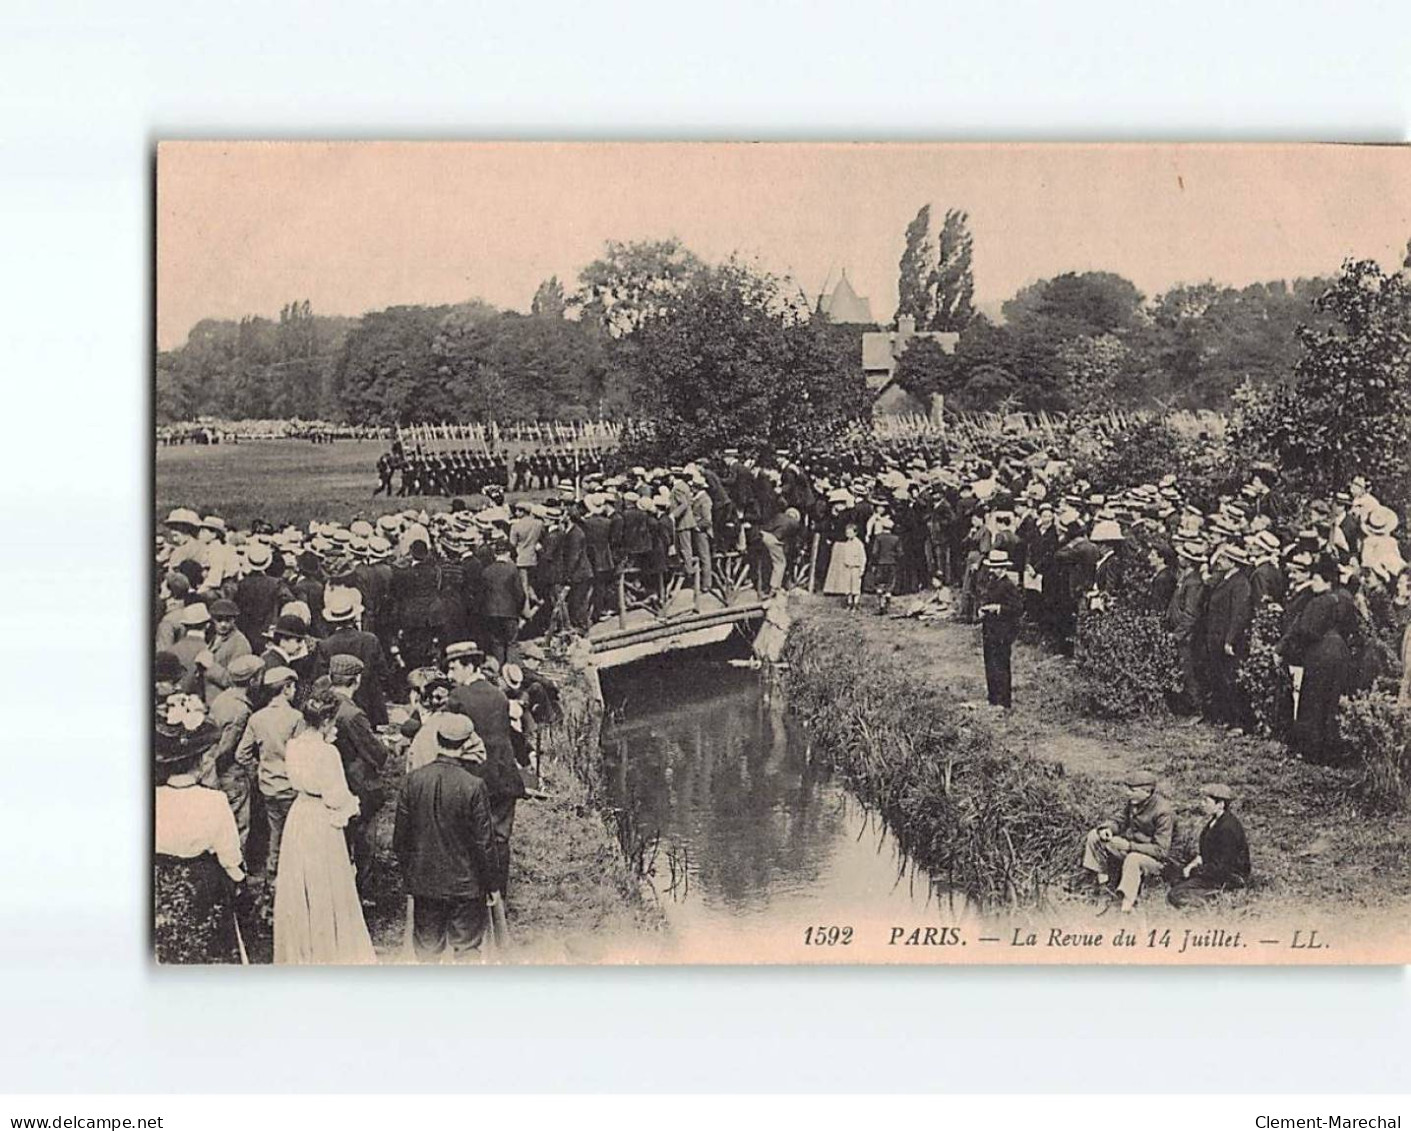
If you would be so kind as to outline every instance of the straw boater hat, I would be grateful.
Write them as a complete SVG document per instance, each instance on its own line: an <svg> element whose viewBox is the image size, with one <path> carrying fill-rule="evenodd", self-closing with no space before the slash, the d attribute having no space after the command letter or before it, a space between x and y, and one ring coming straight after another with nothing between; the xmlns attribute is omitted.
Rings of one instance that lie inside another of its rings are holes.
<svg viewBox="0 0 1411 1131"><path fill-rule="evenodd" d="M201 524L201 518L195 511L187 508L176 508L171 511L164 523L169 527L197 529Z"/></svg>
<svg viewBox="0 0 1411 1131"><path fill-rule="evenodd" d="M325 595L324 604L324 620L332 625L354 620L361 611L361 591L351 587L337 586L329 588Z"/></svg>
<svg viewBox="0 0 1411 1131"><path fill-rule="evenodd" d="M1399 524L1399 519L1395 511L1388 507L1379 505L1370 511L1364 520L1364 527L1369 534L1380 536L1391 534Z"/></svg>
<svg viewBox="0 0 1411 1131"><path fill-rule="evenodd" d="M448 663L457 660L472 661L477 658L483 658L485 654L482 648L475 641L461 641L446 646L445 655Z"/></svg>
<svg viewBox="0 0 1411 1131"><path fill-rule="evenodd" d="M1113 520L1100 520L1094 525L1090 540L1095 543L1121 542L1125 540L1119 524Z"/></svg>
<svg viewBox="0 0 1411 1131"><path fill-rule="evenodd" d="M272 551L267 543L259 542L250 542L245 549L245 559L250 568L257 571L263 570L270 565L272 558Z"/></svg>
<svg viewBox="0 0 1411 1131"><path fill-rule="evenodd" d="M202 602L196 602L186 606L183 610L181 620L182 625L187 628L202 628L210 622L210 616L207 606Z"/></svg>

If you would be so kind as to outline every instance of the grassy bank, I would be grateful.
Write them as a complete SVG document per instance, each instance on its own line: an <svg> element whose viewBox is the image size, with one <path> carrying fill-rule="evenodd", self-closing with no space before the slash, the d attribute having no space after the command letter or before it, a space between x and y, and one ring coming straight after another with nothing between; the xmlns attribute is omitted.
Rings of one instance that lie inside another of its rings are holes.
<svg viewBox="0 0 1411 1131"><path fill-rule="evenodd" d="M1121 778L1133 768L1153 771L1178 810L1177 842L1189 848L1200 827L1199 784L1213 779L1229 782L1241 799L1236 807L1249 836L1255 874L1252 890L1229 898L1228 911L1274 914L1310 909L1405 908L1411 901L1411 816L1368 814L1352 798L1350 772L1302 763L1274 741L1228 735L1203 724L1185 726L1168 717L1111 723L1082 715L1071 662L1024 643L1014 649L1015 710L997 713L984 705L984 680L978 628L945 621L930 624L844 612L818 597L794 603L798 621L791 639L791 700L814 715L820 745L839 749L842 766L880 806L897 811L925 852L946 855L925 843L926 828L950 836L954 797L966 797L996 774L991 816L1002 821L1020 797L1065 810L1035 826L1022 822L1009 826L1018 854L1027 860L1049 851L1051 861L1037 861L1022 874L1051 882L1050 895L1062 899L1060 880L1077 868L1080 832L1121 803ZM924 762L941 760L952 743L971 778L949 802L936 797L935 774ZM1037 777L1036 763L1053 767L1064 787L1016 794L1016 787ZM889 753L869 752L864 719ZM1038 853L1020 846L1033 837Z"/></svg>
<svg viewBox="0 0 1411 1131"><path fill-rule="evenodd" d="M1071 873L1071 848L1090 824L1097 791L1086 777L1067 774L1062 766L1009 748L977 714L965 708L951 690L905 663L883 640L859 640L858 616L831 615L831 606L816 604L792 628L786 650L790 704L808 728L816 749L849 778L856 794L882 812L907 854L938 880L990 908L1032 906L1047 902Z"/></svg>

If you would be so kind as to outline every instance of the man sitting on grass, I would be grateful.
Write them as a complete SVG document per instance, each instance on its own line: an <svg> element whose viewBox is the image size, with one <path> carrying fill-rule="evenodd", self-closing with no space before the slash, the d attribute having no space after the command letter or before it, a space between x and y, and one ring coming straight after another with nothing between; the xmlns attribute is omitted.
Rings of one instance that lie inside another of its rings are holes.
<svg viewBox="0 0 1411 1131"><path fill-rule="evenodd" d="M1174 811L1168 800L1158 792L1156 775L1148 772L1135 772L1124 779L1128 798L1122 814L1103 822L1086 835L1082 864L1084 869L1094 873L1100 889L1106 887L1113 872L1120 874L1117 889L1121 897L1121 911L1129 913L1134 909L1144 877L1161 873L1171 846L1174 829Z"/></svg>
<svg viewBox="0 0 1411 1131"><path fill-rule="evenodd" d="M1217 892L1246 887L1251 873L1251 863L1247 839L1241 823L1230 809L1234 792L1225 783L1209 783L1201 787L1203 807L1208 819L1200 832L1198 853L1182 870L1180 880L1168 891L1168 902L1175 907L1182 908L1201 903Z"/></svg>

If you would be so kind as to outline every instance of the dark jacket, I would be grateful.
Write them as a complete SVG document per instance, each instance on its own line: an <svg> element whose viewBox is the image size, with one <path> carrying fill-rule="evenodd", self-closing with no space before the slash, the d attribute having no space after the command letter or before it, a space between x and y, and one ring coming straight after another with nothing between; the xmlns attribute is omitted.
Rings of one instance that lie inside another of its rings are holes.
<svg viewBox="0 0 1411 1131"><path fill-rule="evenodd" d="M637 555L649 553L653 546L652 518L644 511L634 505L623 513L622 551L626 554Z"/></svg>
<svg viewBox="0 0 1411 1131"><path fill-rule="evenodd" d="M335 745L339 752L349 790L362 801L361 818L370 818L385 800L385 793L380 784L380 774L388 756L387 751L372 729L367 716L352 700L342 700L335 718L336 724Z"/></svg>
<svg viewBox="0 0 1411 1131"><path fill-rule="evenodd" d="M392 846L400 865L406 891L413 896L447 899L473 899L483 897L489 891L490 857L493 833L487 786L464 761L443 756L413 771L405 781L398 800Z"/></svg>
<svg viewBox="0 0 1411 1131"><path fill-rule="evenodd" d="M595 514L586 516L582 521L587 556L593 573L597 574L610 573L614 570L615 566L611 542L611 520L605 516Z"/></svg>
<svg viewBox="0 0 1411 1131"><path fill-rule="evenodd" d="M264 573L255 573L241 580L236 590L235 602L241 611L236 625L253 645L264 639L267 631L273 626L282 605L294 599L293 592L283 581Z"/></svg>
<svg viewBox="0 0 1411 1131"><path fill-rule="evenodd" d="M440 597L441 573L438 563L431 559L405 566L393 574L392 595L396 605L399 628L421 629L441 627L443 619Z"/></svg>
<svg viewBox="0 0 1411 1131"><path fill-rule="evenodd" d="M1013 643L1018 634L1020 621L1023 611L1023 598L1021 590L1010 578L999 574L990 581L984 592L982 605L999 605L999 610L983 613L982 636L993 643Z"/></svg>
<svg viewBox="0 0 1411 1131"><path fill-rule="evenodd" d="M583 524L576 521L571 523L565 533L561 550L561 580L568 583L590 580L593 575L593 569L587 553L587 537Z"/></svg>
<svg viewBox="0 0 1411 1131"><path fill-rule="evenodd" d="M564 539L564 533L560 527L546 527L540 537L539 551L534 577L536 588L562 584L564 580L562 555Z"/></svg>
<svg viewBox="0 0 1411 1131"><path fill-rule="evenodd" d="M354 700L367 715L369 723L374 727L385 726L388 720L386 704L386 689L388 678L388 665L381 645L375 635L346 625L315 644L320 660L319 669L326 671L333 656L343 654L355 656L365 665L362 679Z"/></svg>
<svg viewBox="0 0 1411 1131"><path fill-rule="evenodd" d="M1191 641L1195 636L1206 606L1208 593L1205 583L1198 569L1190 569L1178 581L1168 604L1163 624L1179 644Z"/></svg>
<svg viewBox="0 0 1411 1131"><path fill-rule="evenodd" d="M1169 567L1163 566L1152 578L1149 591L1150 610L1164 615L1168 611L1177 586L1176 572Z"/></svg>
<svg viewBox="0 0 1411 1131"><path fill-rule="evenodd" d="M1251 874L1251 863L1246 834L1237 817L1227 810L1212 821L1206 823L1199 836L1199 855L1202 861L1192 872L1192 878L1216 886L1244 886Z"/></svg>
<svg viewBox="0 0 1411 1131"><path fill-rule="evenodd" d="M459 685L451 691L446 710L462 713L470 718L477 733L485 743L487 754L486 762L479 771L486 781L492 800L525 796L525 789L514 759L508 699L501 690L483 678L469 684Z"/></svg>
<svg viewBox="0 0 1411 1131"><path fill-rule="evenodd" d="M497 560L485 567L481 579L481 614L487 617L518 618L524 605L525 595L520 572L513 562Z"/></svg>
<svg viewBox="0 0 1411 1131"><path fill-rule="evenodd" d="M1238 570L1218 581L1211 587L1206 609L1205 636L1208 650L1212 653L1221 652L1226 644L1232 646L1236 655L1243 655L1247 646L1253 611L1251 584L1245 572Z"/></svg>

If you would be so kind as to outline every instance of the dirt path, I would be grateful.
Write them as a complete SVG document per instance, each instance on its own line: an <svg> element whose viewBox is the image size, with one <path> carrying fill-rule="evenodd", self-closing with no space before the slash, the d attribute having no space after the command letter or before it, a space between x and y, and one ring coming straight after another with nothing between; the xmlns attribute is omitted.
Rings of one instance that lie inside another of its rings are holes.
<svg viewBox="0 0 1411 1131"><path fill-rule="evenodd" d="M1373 816L1360 811L1349 795L1353 773L1302 763L1276 741L1228 735L1205 724L1186 725L1170 718L1111 723L1087 718L1076 708L1074 664L1031 644L1016 644L1013 655L1014 709L1006 712L987 706L979 629L953 621L882 617L867 609L850 615L825 597L806 597L790 602L796 616L829 618L855 634L857 645L951 692L958 703L975 712L1008 748L1060 763L1065 769L1111 785L1115 804L1118 782L1127 771L1140 768L1155 772L1178 809L1178 835L1192 836L1200 824L1199 785L1212 779L1229 783L1241 799L1238 809L1250 839L1260 905L1283 902L1301 909L1312 899L1353 906L1398 905L1405 908L1411 899L1411 815Z"/></svg>

